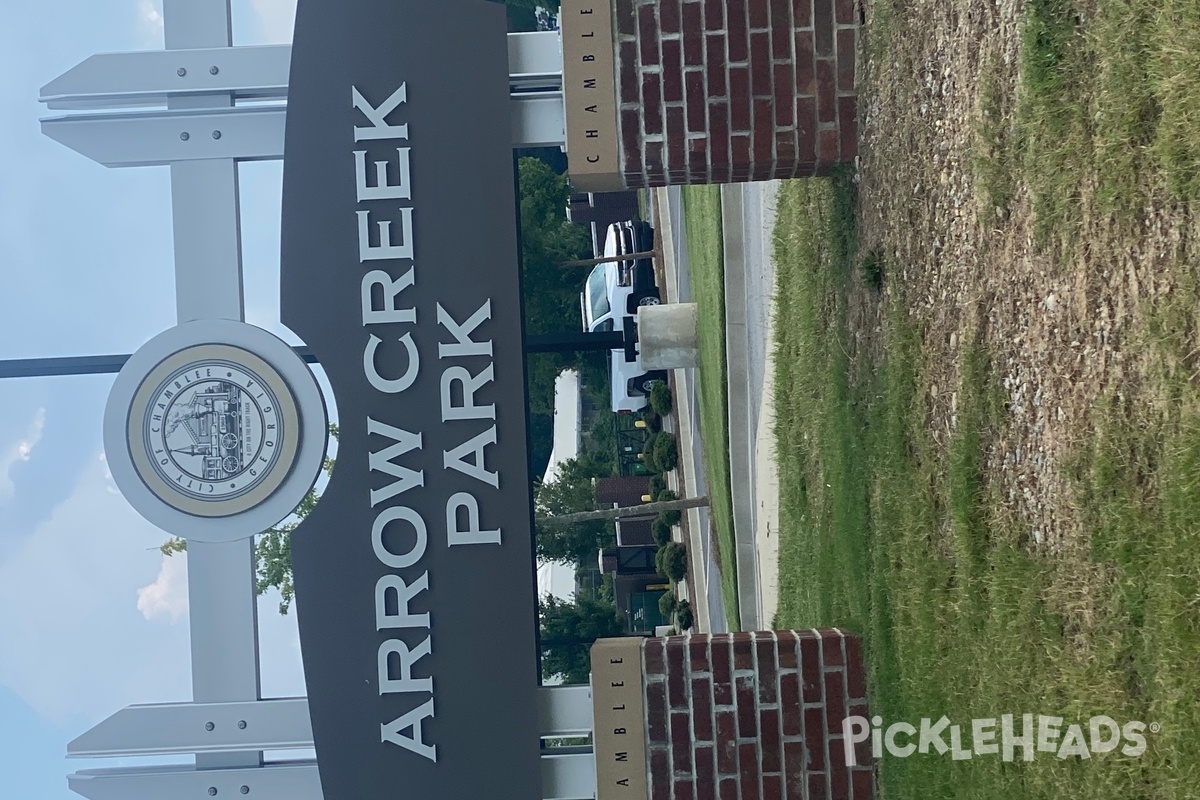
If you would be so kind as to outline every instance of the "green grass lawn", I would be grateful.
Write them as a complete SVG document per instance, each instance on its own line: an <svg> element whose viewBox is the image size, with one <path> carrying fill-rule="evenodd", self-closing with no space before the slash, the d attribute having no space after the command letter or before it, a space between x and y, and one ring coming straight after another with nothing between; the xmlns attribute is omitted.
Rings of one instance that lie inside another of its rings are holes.
<svg viewBox="0 0 1200 800"><path fill-rule="evenodd" d="M949 716L953 722L1023 713L1054 715L1085 724L1093 714L1162 725L1141 759L1105 753L1086 761L1039 752L1032 763L1006 763L995 755L956 762L947 755L884 756L880 777L887 798L1186 798L1200 791L1200 430L1200 387L1185 371L1158 377L1175 410L1163 416L1130 410L1115 400L1098 410L1104 434L1094 442L1082 443L1071 467L1076 494L1071 500L1091 529L1091 551L1078 560L1032 555L984 479L982 453L1004 410L987 352L975 342L966 345L957 428L948 447L937 448L927 429L919 331L899 302L882 299L885 319L879 348L851 360L847 316L861 265L854 252L854 195L849 180L792 181L781 192L777 233L778 302L776 407L782 507L780 627L843 626L865 635L872 712L890 722ZM1158 310L1164 336L1145 345L1173 357L1184 306L1195 303L1196 286Z"/></svg>
<svg viewBox="0 0 1200 800"><path fill-rule="evenodd" d="M712 518L716 533L716 546L719 559L722 592L729 624L733 630L738 628L739 612L736 575L736 553L730 490L723 261L720 194L718 186L686 186L682 191L692 297L699 310L698 331L700 362L697 372L700 428L706 467Z"/></svg>
<svg viewBox="0 0 1200 800"><path fill-rule="evenodd" d="M1014 95L997 76L1009 69L994 56L984 65L976 172L985 193L996 207L1008 205L1017 182L1028 185L1040 242L1073 246L1083 223L1085 200L1094 200L1093 211L1114 215L1108 222L1122 228L1144 207L1147 197L1164 191L1176 200L1188 201L1200 192L1200 3L1187 0L1097 0L1085 14L1072 0L1028 0L1022 20L1018 89Z"/></svg>
<svg viewBox="0 0 1200 800"><path fill-rule="evenodd" d="M1121 298L1127 323L1119 343L1128 371L1112 370L1083 410L1087 422L1055 474L1063 480L1055 512L1073 523L1060 551L1031 545L1031 534L999 491L984 455L1013 419L1000 386L1003 344L976 332L958 341L957 425L939 440L930 431L932 363L920 297L909 297L899 264L887 264L890 240L873 253L857 253L854 185L845 177L787 183L780 196L777 232L776 425L781 488L780 627L844 626L865 636L872 712L891 722L948 716L955 722L1032 712L1085 724L1095 714L1160 726L1141 758L1099 753L1085 761L1038 751L1032 763L1007 763L995 755L956 761L945 755L883 756L880 783L888 798L1200 798L1200 376L1196 305L1200 286L1194 238L1200 179L1200 4L1175 0L1030 0L1024 5L1016 67L995 52L981 54L976 153L971 169L988 223L1003 228L1029 208L1034 252L1051 269L1107 298ZM927 10L887 0L873 0L874 47L906 48L906 25L928 22ZM1172 288L1160 296L1127 291L1105 274L1124 270L1124 258ZM1187 233L1162 245L1153 220L1166 214ZM879 323L858 324L863 307L878 313ZM886 168L867 184L888 191Z"/></svg>

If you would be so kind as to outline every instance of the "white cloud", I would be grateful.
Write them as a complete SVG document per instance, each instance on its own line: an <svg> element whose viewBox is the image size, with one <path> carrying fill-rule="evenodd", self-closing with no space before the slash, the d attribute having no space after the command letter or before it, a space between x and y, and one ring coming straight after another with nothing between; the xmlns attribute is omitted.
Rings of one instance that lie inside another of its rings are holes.
<svg viewBox="0 0 1200 800"><path fill-rule="evenodd" d="M129 704L180 701L190 698L189 628L184 617L179 625L150 624L138 609L137 587L146 585L162 568L162 557L155 549L167 535L143 520L121 496L110 493L105 463L92 457L69 495L0 567L0 682L45 718L57 723L78 715L96 721Z"/></svg>
<svg viewBox="0 0 1200 800"><path fill-rule="evenodd" d="M148 26L155 27L162 30L163 24L163 20L161 6L161 0L139 0L138 7L139 17L142 22Z"/></svg>
<svg viewBox="0 0 1200 800"><path fill-rule="evenodd" d="M163 28L162 0L137 0L137 11L138 35L145 40L148 45L163 46Z"/></svg>
<svg viewBox="0 0 1200 800"><path fill-rule="evenodd" d="M186 553L178 553L171 556L162 555L162 562L156 581L137 590L137 608L148 621L166 618L175 623L188 609L188 591Z"/></svg>
<svg viewBox="0 0 1200 800"><path fill-rule="evenodd" d="M107 464L106 454L102 452L99 456L99 460L103 466L103 476L108 483L105 488L108 494L119 495L120 493L112 479L112 474Z"/></svg>
<svg viewBox="0 0 1200 800"><path fill-rule="evenodd" d="M0 453L0 498L11 496L14 490L14 486L9 473L12 467L18 462L29 461L34 448L41 439L45 423L45 408L39 408L25 435L19 440Z"/></svg>
<svg viewBox="0 0 1200 800"><path fill-rule="evenodd" d="M288 43L292 41L296 8L296 0L252 0L252 5L258 18L262 33L267 43Z"/></svg>
<svg viewBox="0 0 1200 800"><path fill-rule="evenodd" d="M78 718L93 723L130 704L186 701L191 698L190 629L187 611L187 560L183 553L165 559L156 549L169 535L142 519L115 490L105 459L98 452L88 463L69 495L0 566L0 683L54 725ZM278 596L274 592L258 599L261 687L264 696L302 696L305 692L295 611L285 617L277 614Z"/></svg>

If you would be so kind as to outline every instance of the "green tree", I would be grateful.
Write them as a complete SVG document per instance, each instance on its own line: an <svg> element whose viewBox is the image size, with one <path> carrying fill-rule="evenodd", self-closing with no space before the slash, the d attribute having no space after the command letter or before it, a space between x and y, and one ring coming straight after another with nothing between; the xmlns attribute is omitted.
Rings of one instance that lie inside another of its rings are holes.
<svg viewBox="0 0 1200 800"><path fill-rule="evenodd" d="M679 602L676 612L679 628L681 630L689 630L693 627L694 621L694 615L689 602L686 599Z"/></svg>
<svg viewBox="0 0 1200 800"><path fill-rule="evenodd" d="M531 10L535 10L540 7L546 9L552 13L557 13L561 5L561 0L505 0L506 4L513 8L522 8Z"/></svg>
<svg viewBox="0 0 1200 800"><path fill-rule="evenodd" d="M566 178L538 158L522 157L517 163L518 177L523 300L526 329L528 335L580 329L579 293L584 275L564 271L558 263L592 253L589 229L566 220L566 209L571 189ZM530 432L533 467L537 473L543 469L552 448L552 427L555 379L563 369L587 363L585 354L557 353L535 353L527 357L527 385L531 419Z"/></svg>
<svg viewBox="0 0 1200 800"><path fill-rule="evenodd" d="M663 593L660 598L658 605L660 612L664 617L669 618L675 611L678 605L678 601L674 594L668 591Z"/></svg>
<svg viewBox="0 0 1200 800"><path fill-rule="evenodd" d="M279 524L265 531L256 541L256 592L261 595L273 587L280 592L281 600L279 607L280 614L287 614L294 596L291 539L291 534L315 507L320 496L314 486L289 517ZM327 476L332 474L336 461L327 457L322 467ZM329 435L337 440L340 432L337 424L329 424Z"/></svg>
<svg viewBox="0 0 1200 800"><path fill-rule="evenodd" d="M661 432L653 438L652 451L652 459L657 469L664 472L672 471L677 466L677 447L674 435L667 432Z"/></svg>
<svg viewBox="0 0 1200 800"><path fill-rule="evenodd" d="M623 626L612 603L579 596L572 601L567 601L548 595L539 602L543 678L550 679L557 675L562 677L564 683L588 683L590 671L590 647L599 638L619 636L623 634Z"/></svg>
<svg viewBox="0 0 1200 800"><path fill-rule="evenodd" d="M554 516L581 511L595 510L596 501L594 479L608 474L607 465L595 458L586 456L567 460L561 464L555 481L538 484L535 491L535 508L538 516ZM611 523L600 520L586 522L561 524L545 521L538 524L536 542L538 556L545 560L571 564L594 563L599 550L615 545L615 533Z"/></svg>
<svg viewBox="0 0 1200 800"><path fill-rule="evenodd" d="M655 381L652 387L649 399L650 406L657 415L664 416L668 415L672 409L672 394L666 382L662 381Z"/></svg>
<svg viewBox="0 0 1200 800"><path fill-rule="evenodd" d="M687 567L687 548L679 542L670 541L658 550L655 557L656 568L659 574L674 582L681 582L686 575Z"/></svg>
<svg viewBox="0 0 1200 800"><path fill-rule="evenodd" d="M566 176L559 174L538 158L523 157L518 160L518 174L525 308L528 333L543 333L566 328L577 329L580 324L578 298L583 276L573 272L564 272L558 263L591 254L590 234L584 226L569 222L565 216L570 189Z"/></svg>
<svg viewBox="0 0 1200 800"><path fill-rule="evenodd" d="M508 32L532 32L538 29L536 13L533 9L508 4L506 9L507 13Z"/></svg>
<svg viewBox="0 0 1200 800"><path fill-rule="evenodd" d="M293 569L291 542L291 534L316 505L319 495L314 486L307 493L295 510L279 524L266 530L256 538L255 546L256 572L256 594L261 595L273 587L280 592L279 614L287 615L294 598ZM173 536L158 548L167 557L187 550L187 540ZM335 465L334 459L325 458L323 466L324 473L330 475ZM336 439L339 435L339 427L332 423L329 427L329 435Z"/></svg>
<svg viewBox="0 0 1200 800"><path fill-rule="evenodd" d="M664 546L672 540L672 534L671 527L664 519L662 513L651 522L651 532L653 540L660 546Z"/></svg>

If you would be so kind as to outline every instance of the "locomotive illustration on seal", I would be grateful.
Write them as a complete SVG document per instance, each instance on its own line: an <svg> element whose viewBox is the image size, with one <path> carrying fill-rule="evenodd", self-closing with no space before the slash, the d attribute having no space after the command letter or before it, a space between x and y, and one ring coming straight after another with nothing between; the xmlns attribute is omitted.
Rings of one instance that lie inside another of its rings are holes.
<svg viewBox="0 0 1200 800"><path fill-rule="evenodd" d="M173 405L164 434L172 459L180 469L198 479L217 482L226 480L241 473L245 465L253 460L257 434L252 423L258 419L253 402L244 396L241 387L226 381L213 381L196 388L190 397L180 396Z"/></svg>

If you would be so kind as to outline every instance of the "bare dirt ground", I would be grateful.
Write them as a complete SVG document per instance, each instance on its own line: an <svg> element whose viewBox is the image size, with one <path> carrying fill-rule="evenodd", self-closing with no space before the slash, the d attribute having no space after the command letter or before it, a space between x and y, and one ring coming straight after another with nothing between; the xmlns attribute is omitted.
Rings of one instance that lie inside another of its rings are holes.
<svg viewBox="0 0 1200 800"><path fill-rule="evenodd" d="M1141 178L1148 201L1139 215L1120 224L1097 210L1093 187L1085 185L1080 200L1082 227L1077 244L1060 247L1036 241L1029 187L1018 176L1006 207L994 207L979 162L990 146L980 130L1009 128L1017 99L1021 4L1008 0L914 0L900 8L869 2L866 22L878 27L866 49L860 177L859 253L880 253L886 265L885 294L903 302L923 333L930 430L944 448L956 426L964 347L975 342L987 351L994 377L1002 384L1007 415L986 454L986 480L998 490L1003 509L1026 535L1029 549L1059 556L1085 545L1086 537L1068 479L1070 451L1094 437L1098 402L1105 395L1148 408L1166 403L1144 379L1165 369L1195 369L1195 364L1153 365L1151 355L1126 353L1128 345L1149 335L1144 312L1172 291L1175 273L1167 265L1195 261L1197 218L1171 201L1152 176ZM852 335L861 342L876 342L883 311L862 288L851 314Z"/></svg>

